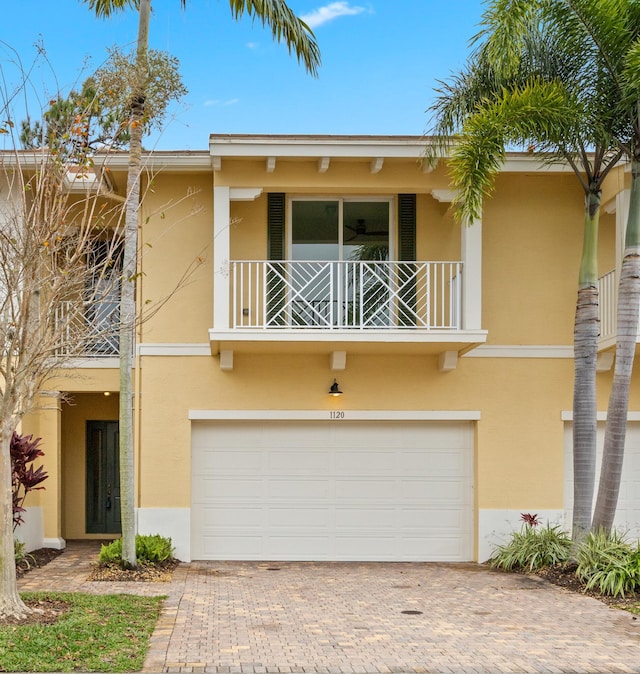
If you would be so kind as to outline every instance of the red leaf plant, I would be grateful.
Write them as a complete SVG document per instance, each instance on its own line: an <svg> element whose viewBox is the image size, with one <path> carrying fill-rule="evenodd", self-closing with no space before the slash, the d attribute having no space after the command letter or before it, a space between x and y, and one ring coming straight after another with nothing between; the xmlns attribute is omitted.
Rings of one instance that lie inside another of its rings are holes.
<svg viewBox="0 0 640 674"><path fill-rule="evenodd" d="M40 485L48 476L42 465L34 470L33 463L45 454L39 447L42 438L33 439L33 435L23 436L14 431L10 445L10 454L12 470L13 525L14 532L18 525L23 523L22 513L27 512L23 505L29 492L45 488Z"/></svg>
<svg viewBox="0 0 640 674"><path fill-rule="evenodd" d="M540 521L537 514L521 513L521 518L527 525L531 527L535 527L539 525Z"/></svg>

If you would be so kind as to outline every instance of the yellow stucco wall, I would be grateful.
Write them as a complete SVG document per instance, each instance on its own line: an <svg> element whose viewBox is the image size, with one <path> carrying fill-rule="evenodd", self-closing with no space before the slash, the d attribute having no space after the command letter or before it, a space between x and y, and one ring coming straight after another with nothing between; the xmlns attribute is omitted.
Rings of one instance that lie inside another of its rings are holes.
<svg viewBox="0 0 640 674"><path fill-rule="evenodd" d="M140 414L137 418L139 508L190 508L191 423L187 417L191 409L232 410L347 410L476 410L481 414L476 426L476 499L478 508L514 510L531 506L549 509L563 508L563 410L571 410L573 365L570 355L583 224L583 193L573 174L502 174L483 212L482 328L488 330L488 344L503 351L500 357L461 356L455 371L439 372L437 352L419 354L400 348L375 356L376 346L347 348L347 369L336 374L329 369L329 349L306 353L283 342L266 353L236 352L233 371L221 372L217 356L142 356L138 361ZM430 190L448 188L445 169L424 174L414 162L387 161L379 174L372 174L368 161L332 161L329 172L319 174L317 161L278 161L275 172L266 174L263 160L224 161L221 173L159 174L143 208L141 301L158 302L172 294L181 276L196 258L203 258L189 281L140 330L140 344L206 345L213 318L213 184L263 188L265 193L253 202L231 202L231 259L264 259L266 255L266 192L283 191L288 195L346 196L371 195L393 197L400 192L417 192L417 257L428 260L460 260L461 229L449 205L432 198ZM107 400L100 393L118 390L117 370L93 370L55 384L61 390L78 392L78 406L62 406L60 478L64 484L60 528L68 538L84 537L84 425L87 419L117 418L116 395ZM615 265L615 214L602 214L600 234L601 274ZM507 349L526 345L565 349L546 358L521 357ZM605 410L611 373L598 375L598 406ZM337 401L326 394L335 375L346 394ZM633 379L631 409L640 407L640 383Z"/></svg>
<svg viewBox="0 0 640 674"><path fill-rule="evenodd" d="M146 401L142 422L142 463L140 497L141 507L190 507L190 432L189 409L259 409L346 410L480 410L481 418L477 425L477 499L480 508L521 508L533 501L541 508L562 508L563 427L559 411L571 408L571 360L463 358L454 372L438 372L436 356L349 356L345 372L330 373L327 355L278 355L238 355L233 372L221 372L216 359L151 357L144 360L143 388ZM345 394L337 401L326 394L335 373ZM172 382L172 405L161 402L167 380Z"/></svg>

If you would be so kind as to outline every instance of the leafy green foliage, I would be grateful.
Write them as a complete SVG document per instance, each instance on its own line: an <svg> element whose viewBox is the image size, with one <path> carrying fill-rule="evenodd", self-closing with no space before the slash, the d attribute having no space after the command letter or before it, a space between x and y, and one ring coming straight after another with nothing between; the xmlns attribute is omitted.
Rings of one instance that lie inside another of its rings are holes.
<svg viewBox="0 0 640 674"><path fill-rule="evenodd" d="M179 73L179 60L163 51L150 50L141 59L141 63L136 64L136 52L126 53L117 48L110 49L108 61L94 74L103 108L115 112L115 119L128 128L134 105L141 104L144 111L143 123L145 128L160 127L164 121L169 103L178 100L188 92ZM136 101L135 92L144 92L144 100Z"/></svg>
<svg viewBox="0 0 640 674"><path fill-rule="evenodd" d="M39 447L41 438L33 439L33 435L23 436L14 431L10 444L10 453L12 473L13 526L14 531L18 525L23 523L22 513L26 511L23 505L28 494L32 491L44 489L41 484L48 476L42 465L34 470L33 463L45 454Z"/></svg>
<svg viewBox="0 0 640 674"><path fill-rule="evenodd" d="M504 545L498 546L494 554L489 561L492 567L509 571L521 569L531 571L547 566L566 563L570 556L572 543L569 535L557 525L552 526L548 523L543 527L534 526L524 523L519 531L513 533L510 541Z"/></svg>
<svg viewBox="0 0 640 674"><path fill-rule="evenodd" d="M160 612L163 597L145 597L121 594L102 596L73 593L26 593L21 596L26 602L65 602L70 609L53 624L6 626L0 628L0 668L4 671L34 672L75 671L128 672L141 670L148 646L148 642Z"/></svg>
<svg viewBox="0 0 640 674"><path fill-rule="evenodd" d="M139 563L146 564L156 564L172 560L174 551L171 539L157 535L142 535L138 534L136 537L136 556ZM99 556L99 564L108 565L115 564L122 565L122 539L117 539L106 545L102 544Z"/></svg>
<svg viewBox="0 0 640 674"><path fill-rule="evenodd" d="M634 591L640 584L640 548L631 546L623 536L614 531L609 534L603 531L589 533L579 547L577 556L578 566L576 570L576 576L585 583L586 589L594 589L604 595L621 596Z"/></svg>
<svg viewBox="0 0 640 674"><path fill-rule="evenodd" d="M25 543L14 539L14 558L16 565L21 564L29 569L34 560L33 556L29 554L26 550Z"/></svg>
<svg viewBox="0 0 640 674"><path fill-rule="evenodd" d="M144 60L144 66L136 67L135 53L127 54L114 47L106 63L84 82L80 91L71 91L67 97L58 97L50 101L42 123L38 121L33 122L28 118L21 122L20 142L26 150L48 146L60 161L83 165L88 163L95 152L105 147L121 149L127 146L130 140L134 104L142 104L144 111L143 128L161 127L169 104L180 99L187 91L182 82L179 72L179 63L176 58L157 50L150 50ZM144 101L136 101L133 91L145 91Z"/></svg>

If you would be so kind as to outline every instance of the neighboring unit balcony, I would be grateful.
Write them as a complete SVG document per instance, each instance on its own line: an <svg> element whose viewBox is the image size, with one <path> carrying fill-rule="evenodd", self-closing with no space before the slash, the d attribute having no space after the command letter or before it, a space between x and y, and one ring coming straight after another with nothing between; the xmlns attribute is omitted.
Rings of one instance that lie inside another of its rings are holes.
<svg viewBox="0 0 640 674"><path fill-rule="evenodd" d="M599 312L600 331L599 340L599 349L605 349L615 345L616 336L617 282L617 275L615 269L598 278L599 302L598 306Z"/></svg>
<svg viewBox="0 0 640 674"><path fill-rule="evenodd" d="M466 328L464 266L461 261L280 261L244 260L228 262L228 273L216 275L216 301L222 302L228 298L225 317L218 306L214 314L221 321L210 330L211 353L234 352L316 352L355 351L376 354L394 353L453 354L448 358L486 341L486 331Z"/></svg>
<svg viewBox="0 0 640 674"><path fill-rule="evenodd" d="M113 358L119 356L119 306L117 302L109 301L101 301L84 307L84 311L78 310L78 302L68 301L60 304L56 309L55 315L59 346L56 350L56 355L65 359L90 358Z"/></svg>

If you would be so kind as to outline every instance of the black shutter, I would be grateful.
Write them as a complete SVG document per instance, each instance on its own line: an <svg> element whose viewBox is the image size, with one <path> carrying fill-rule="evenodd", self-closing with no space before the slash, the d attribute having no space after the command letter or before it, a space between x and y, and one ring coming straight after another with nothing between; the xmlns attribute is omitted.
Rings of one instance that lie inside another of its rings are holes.
<svg viewBox="0 0 640 674"><path fill-rule="evenodd" d="M268 259L281 261L285 259L285 193L269 193L267 201L268 250Z"/></svg>
<svg viewBox="0 0 640 674"><path fill-rule="evenodd" d="M267 253L268 261L285 261L285 215L286 199L284 193L267 193L267 234L268 238ZM286 295L285 279L285 264L272 264L267 272L267 303L266 312L267 326L280 326L285 325L286 321L284 310Z"/></svg>
<svg viewBox="0 0 640 674"><path fill-rule="evenodd" d="M399 250L398 261L415 261L416 257L416 194L398 194L398 246Z"/></svg>
<svg viewBox="0 0 640 674"><path fill-rule="evenodd" d="M416 194L398 194L398 261L408 263L416 261ZM415 275L417 267L413 264L399 264L398 274L401 287L399 292L400 304L398 310L399 326L415 326L416 299L417 295L416 280Z"/></svg>

